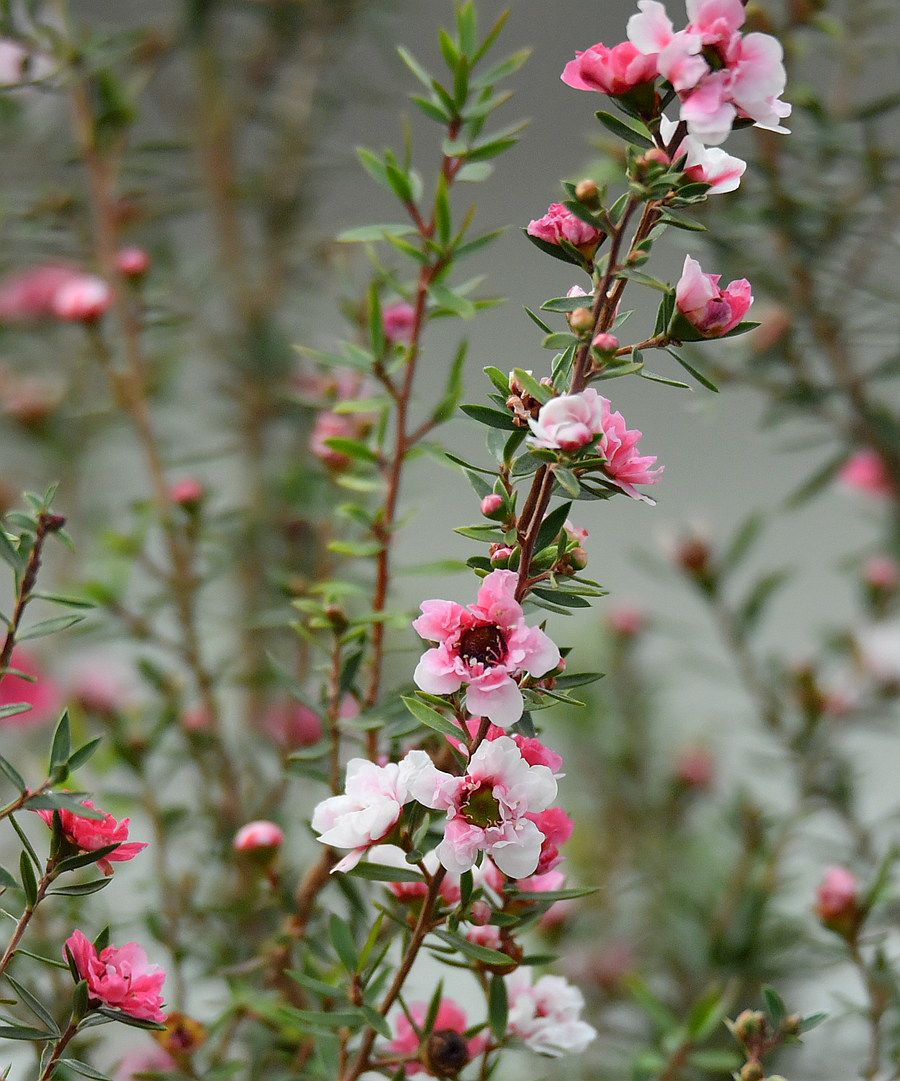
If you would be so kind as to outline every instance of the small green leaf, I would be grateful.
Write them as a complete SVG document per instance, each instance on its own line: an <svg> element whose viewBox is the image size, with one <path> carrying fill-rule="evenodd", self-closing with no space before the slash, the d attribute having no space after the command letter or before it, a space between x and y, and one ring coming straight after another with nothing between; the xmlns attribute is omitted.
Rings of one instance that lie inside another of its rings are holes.
<svg viewBox="0 0 900 1081"><path fill-rule="evenodd" d="M366 862L361 862L346 873L350 876L370 881L387 882L422 882L423 878L420 872L411 869ZM460 730L456 729L457 738L461 735Z"/></svg>
<svg viewBox="0 0 900 1081"><path fill-rule="evenodd" d="M579 308L589 307L593 302L592 296L566 296L568 297L554 298L549 300L541 305L541 310L551 311L557 313L570 313Z"/></svg>
<svg viewBox="0 0 900 1081"><path fill-rule="evenodd" d="M410 223L384 223L363 226L341 232L336 239L339 243L377 242L390 236L405 236L416 231Z"/></svg>
<svg viewBox="0 0 900 1081"><path fill-rule="evenodd" d="M652 149L654 145L648 129L637 120L633 126L612 114L601 110L594 113L599 121L612 133L630 143L645 149Z"/></svg>
<svg viewBox="0 0 900 1081"><path fill-rule="evenodd" d="M66 765L71 754L71 738L70 721L68 711L64 711L56 729L53 740L48 771L48 776L55 778L60 772L59 780L65 779Z"/></svg>
<svg viewBox="0 0 900 1081"><path fill-rule="evenodd" d="M118 848L120 842L93 850L83 852L67 857L58 864L56 869L59 873L63 873L96 863L108 856Z"/></svg>
<svg viewBox="0 0 900 1081"><path fill-rule="evenodd" d="M112 882L112 877L105 877L101 879L92 880L88 882L54 888L48 891L48 895L53 894L67 896L86 896L96 893L105 888Z"/></svg>
<svg viewBox="0 0 900 1081"><path fill-rule="evenodd" d="M669 354L675 358L677 362L699 382L709 390L715 393L719 393L719 388L710 380L671 349L665 349Z"/></svg>
<svg viewBox="0 0 900 1081"><path fill-rule="evenodd" d="M20 793L24 793L28 790L24 780L15 768L2 756L0 756L0 769Z"/></svg>
<svg viewBox="0 0 900 1081"><path fill-rule="evenodd" d="M57 1034L23 1026L15 1025L17 1026L0 1026L0 1039L5 1039L40 1042L53 1040L57 1038Z"/></svg>
<svg viewBox="0 0 900 1081"><path fill-rule="evenodd" d="M499 965L511 965L516 964L511 958L502 952L478 945L469 941L461 935L435 929L434 934L459 952L473 960L478 960L488 964Z"/></svg>
<svg viewBox="0 0 900 1081"><path fill-rule="evenodd" d="M580 494L580 484L577 477L567 468L560 466L556 466L553 470L553 474L556 480L563 489L571 496L576 497Z"/></svg>
<svg viewBox="0 0 900 1081"><path fill-rule="evenodd" d="M24 702L19 703L11 703L4 706L0 707L0 720L19 715L30 711L32 707L30 703Z"/></svg>
<svg viewBox="0 0 900 1081"><path fill-rule="evenodd" d="M351 930L347 923L334 913L330 916L329 928L330 938L336 953L349 974L354 975L357 971L359 960L356 945Z"/></svg>
<svg viewBox="0 0 900 1081"><path fill-rule="evenodd" d="M474 404L467 404L460 406L461 411L474 420L489 427L510 431L517 430L511 414L498 411L485 406Z"/></svg>
<svg viewBox="0 0 900 1081"><path fill-rule="evenodd" d="M23 632L17 635L17 641L24 641L45 636L65 630L83 621L86 617L75 613L50 618L33 625Z"/></svg>
<svg viewBox="0 0 900 1081"><path fill-rule="evenodd" d="M773 1027L777 1029L787 1014L787 1010L783 1001L777 991L770 986L762 986L762 992L765 1004L765 1008Z"/></svg>
<svg viewBox="0 0 900 1081"><path fill-rule="evenodd" d="M541 343L542 347L546 349L563 350L574 344L579 340L572 334L567 332L554 332L546 336Z"/></svg>
<svg viewBox="0 0 900 1081"><path fill-rule="evenodd" d="M488 1018L491 1031L495 1039L499 1042L505 1039L508 1021L508 1002L506 985L504 977L498 974L493 974L491 979L488 1000Z"/></svg>
<svg viewBox="0 0 900 1081"><path fill-rule="evenodd" d="M23 851L20 855L20 875L22 883L22 888L25 895L26 903L29 908L34 908L37 901L37 883L31 858L27 851Z"/></svg>
<svg viewBox="0 0 900 1081"><path fill-rule="evenodd" d="M61 1063L74 1072L94 1081L113 1081L109 1076L89 1065L73 1058L61 1058Z"/></svg>
<svg viewBox="0 0 900 1081"><path fill-rule="evenodd" d="M426 86L430 88L434 79L418 62L406 48L402 46L398 46L397 51L399 56L416 78Z"/></svg>
<svg viewBox="0 0 900 1081"><path fill-rule="evenodd" d="M459 726L455 724L417 698L409 696L401 696L402 701L410 713L422 724L438 732L459 740L463 734Z"/></svg>
<svg viewBox="0 0 900 1081"><path fill-rule="evenodd" d="M366 1004L361 1004L360 1010L370 1027L387 1039L391 1039L393 1035L391 1028L385 1017Z"/></svg>
<svg viewBox="0 0 900 1081"><path fill-rule="evenodd" d="M467 298L439 283L435 282L429 286L429 292L434 300L439 306L452 312L467 320L473 318L476 310L474 304Z"/></svg>
<svg viewBox="0 0 900 1081"><path fill-rule="evenodd" d="M16 992L19 999L41 1022L48 1030L58 1037L61 1033L52 1015L34 995L18 982L7 972L5 976Z"/></svg>

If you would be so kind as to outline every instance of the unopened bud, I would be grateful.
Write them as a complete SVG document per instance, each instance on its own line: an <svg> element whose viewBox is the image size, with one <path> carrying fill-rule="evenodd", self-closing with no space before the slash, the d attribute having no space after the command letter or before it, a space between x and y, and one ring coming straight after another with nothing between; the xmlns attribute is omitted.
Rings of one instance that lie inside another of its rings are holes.
<svg viewBox="0 0 900 1081"><path fill-rule="evenodd" d="M600 333L594 337L591 344L593 348L603 353L613 354L619 347L619 340L614 335L607 333Z"/></svg>
<svg viewBox="0 0 900 1081"><path fill-rule="evenodd" d="M501 495L495 493L491 493L483 498L480 505L480 510L483 516L491 516L504 507L504 501Z"/></svg>
<svg viewBox="0 0 900 1081"><path fill-rule="evenodd" d="M761 1065L758 1061L749 1061L743 1067L740 1073L740 1081L761 1081L764 1077L764 1071Z"/></svg>
<svg viewBox="0 0 900 1081"><path fill-rule="evenodd" d="M652 148L647 151L643 157L647 163L654 163L664 165L670 164L670 160L665 151L659 148Z"/></svg>
<svg viewBox="0 0 900 1081"><path fill-rule="evenodd" d="M699 575L706 571L710 554L708 546L705 541L698 537L686 539L680 546L677 553L677 560L682 569L693 575Z"/></svg>
<svg viewBox="0 0 900 1081"><path fill-rule="evenodd" d="M600 207L599 190L597 184L591 179L587 178L578 183L575 189L575 196L577 200L590 209L597 209Z"/></svg>
<svg viewBox="0 0 900 1081"><path fill-rule="evenodd" d="M170 500L188 510L195 510L204 497L204 489L202 483L195 479L189 478L175 482L169 487L168 494Z"/></svg>
<svg viewBox="0 0 900 1081"><path fill-rule="evenodd" d="M569 323L572 330L576 333L585 333L593 329L594 321L593 313L588 308L577 308L569 315Z"/></svg>
<svg viewBox="0 0 900 1081"><path fill-rule="evenodd" d="M733 1033L739 1041L746 1042L764 1034L765 1024L765 1015L760 1011L744 1010L736 1018L733 1025Z"/></svg>
<svg viewBox="0 0 900 1081"><path fill-rule="evenodd" d="M587 566L588 558L586 551L580 546L576 546L567 553L568 558L571 565L576 571L584 570Z"/></svg>
<svg viewBox="0 0 900 1081"><path fill-rule="evenodd" d="M138 247L129 247L120 250L116 256L116 266L120 273L127 277L135 278L144 275L150 266L150 257L146 251Z"/></svg>
<svg viewBox="0 0 900 1081"><path fill-rule="evenodd" d="M424 1045L426 1065L437 1076L455 1076L468 1064L469 1056L466 1040L460 1033L447 1029L432 1032Z"/></svg>
<svg viewBox="0 0 900 1081"><path fill-rule="evenodd" d="M506 568L510 557L513 553L513 549L508 546L497 543L491 545L489 552L489 556L492 566L500 568Z"/></svg>
<svg viewBox="0 0 900 1081"><path fill-rule="evenodd" d="M781 1026L782 1030L786 1035L793 1036L799 1035L802 1027L802 1016L798 1014L789 1014L783 1020Z"/></svg>
<svg viewBox="0 0 900 1081"><path fill-rule="evenodd" d="M482 926L487 925L492 913L491 906L486 902L482 900L477 900L471 904L468 916L469 921L477 926Z"/></svg>
<svg viewBox="0 0 900 1081"><path fill-rule="evenodd" d="M336 633L343 633L349 625L344 611L337 605L332 604L325 607L324 614Z"/></svg>

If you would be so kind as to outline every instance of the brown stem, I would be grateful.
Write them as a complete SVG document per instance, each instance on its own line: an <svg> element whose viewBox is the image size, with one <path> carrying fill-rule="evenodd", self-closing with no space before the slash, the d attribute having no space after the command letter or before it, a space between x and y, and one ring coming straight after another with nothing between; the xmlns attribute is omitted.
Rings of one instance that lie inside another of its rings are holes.
<svg viewBox="0 0 900 1081"><path fill-rule="evenodd" d="M869 1000L869 1015L870 1039L868 1061L861 1075L865 1081L874 1081L880 1071L882 1052L882 1039L881 1022L889 1001L889 998L873 976L861 953L857 942L851 940L848 944L851 957L863 983Z"/></svg>
<svg viewBox="0 0 900 1081"><path fill-rule="evenodd" d="M8 945L0 961L0 977L4 973L16 951L19 943L36 909L44 898L48 887L57 876L50 871L45 871L38 884L37 894L33 905L26 906L18 922Z"/></svg>
<svg viewBox="0 0 900 1081"><path fill-rule="evenodd" d="M54 1072L63 1052L70 1041L76 1034L78 1030L78 1025L74 1022L70 1022L69 1026L57 1042L54 1048L51 1056L40 1077L39 1081L48 1081Z"/></svg>

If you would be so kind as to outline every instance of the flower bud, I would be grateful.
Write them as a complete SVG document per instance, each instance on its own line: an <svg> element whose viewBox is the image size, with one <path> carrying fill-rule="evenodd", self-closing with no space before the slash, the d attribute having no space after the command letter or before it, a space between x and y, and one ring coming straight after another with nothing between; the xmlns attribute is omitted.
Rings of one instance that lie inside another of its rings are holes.
<svg viewBox="0 0 900 1081"><path fill-rule="evenodd" d="M759 1061L751 1060L744 1065L740 1073L740 1081L763 1081L764 1075L764 1071Z"/></svg>
<svg viewBox="0 0 900 1081"><path fill-rule="evenodd" d="M170 501L190 511L196 510L204 497L204 489L201 481L191 478L187 478L176 482L169 487L168 494Z"/></svg>
<svg viewBox="0 0 900 1081"><path fill-rule="evenodd" d="M443 1029L431 1033L423 1046L425 1065L439 1077L454 1077L469 1063L469 1055L466 1040L461 1033L448 1029Z"/></svg>
<svg viewBox="0 0 900 1081"><path fill-rule="evenodd" d="M825 926L846 938L854 934L858 927L861 915L858 902L859 890L858 883L854 875L843 867L833 866L826 869L825 877L817 889L815 912L821 922Z"/></svg>
<svg viewBox="0 0 900 1081"><path fill-rule="evenodd" d="M183 1013L172 1011L165 1018L165 1031L154 1032L154 1038L163 1049L175 1058L184 1060L202 1047L207 1038L206 1028L199 1022Z"/></svg>
<svg viewBox="0 0 900 1081"><path fill-rule="evenodd" d="M504 507L504 501L502 496L495 493L491 493L483 498L480 505L481 514L489 517L494 515Z"/></svg>
<svg viewBox="0 0 900 1081"><path fill-rule="evenodd" d="M468 918L470 922L477 926L482 926L487 925L492 913L491 906L482 900L478 900L472 903L468 914Z"/></svg>
<svg viewBox="0 0 900 1081"><path fill-rule="evenodd" d="M781 1026L782 1031L787 1035L792 1036L796 1036L800 1034L803 1020L802 1016L798 1014L789 1014L783 1020Z"/></svg>
<svg viewBox="0 0 900 1081"><path fill-rule="evenodd" d="M52 299L53 314L64 321L94 323L112 304L112 291L105 281L93 275L83 274L74 277L59 288Z"/></svg>
<svg viewBox="0 0 900 1081"><path fill-rule="evenodd" d="M283 831L274 823L264 820L259 820L247 824L241 828L235 836L233 844L234 849L238 851L250 851L260 849L273 849L279 847L284 841Z"/></svg>
<svg viewBox="0 0 900 1081"><path fill-rule="evenodd" d="M491 544L489 551L489 556L492 566L505 570L508 566L510 556L513 554L513 549L508 546L500 544Z"/></svg>
<svg viewBox="0 0 900 1081"><path fill-rule="evenodd" d="M599 191L597 184L590 178L586 178L578 183L575 189L575 196L577 200L590 209L599 209L600 206Z"/></svg>
<svg viewBox="0 0 900 1081"><path fill-rule="evenodd" d="M593 348L603 353L612 354L619 348L619 339L610 333L600 333L594 337L591 344Z"/></svg>
<svg viewBox="0 0 900 1081"><path fill-rule="evenodd" d="M579 334L588 332L593 329L594 321L594 316L590 309L584 308L576 308L569 316L569 323L571 328L574 332Z"/></svg>
<svg viewBox="0 0 900 1081"><path fill-rule="evenodd" d="M144 249L135 246L122 249L116 254L116 267L124 277L135 278L140 277L146 273L150 265L150 257Z"/></svg>
<svg viewBox="0 0 900 1081"><path fill-rule="evenodd" d="M744 1010L736 1018L733 1025L734 1036L743 1043L759 1037L764 1034L766 1026L765 1015L760 1011Z"/></svg>

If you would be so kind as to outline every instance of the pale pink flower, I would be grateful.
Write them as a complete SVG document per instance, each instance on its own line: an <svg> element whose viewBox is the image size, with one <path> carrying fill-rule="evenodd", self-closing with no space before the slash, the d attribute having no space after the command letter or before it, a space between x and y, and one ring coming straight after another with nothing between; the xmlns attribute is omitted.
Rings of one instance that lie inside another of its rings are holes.
<svg viewBox="0 0 900 1081"><path fill-rule="evenodd" d="M9 667L33 679L27 680L9 671L0 677L0 707L17 703L28 703L31 707L30 711L4 718L0 722L0 727L26 727L42 723L54 717L62 707L63 700L60 688L38 664L32 656L20 647L15 647L12 653Z"/></svg>
<svg viewBox="0 0 900 1081"><path fill-rule="evenodd" d="M54 317L53 302L60 288L83 274L80 269L67 265L47 264L17 273L6 279L0 286L0 320L7 322L27 322Z"/></svg>
<svg viewBox="0 0 900 1081"><path fill-rule="evenodd" d="M644 613L636 606L623 603L619 603L610 608L607 614L607 622L610 629L617 635L623 638L633 638L641 632L645 623Z"/></svg>
<svg viewBox="0 0 900 1081"><path fill-rule="evenodd" d="M319 803L313 812L312 825L322 843L339 848L348 848L353 850L337 864L333 871L347 871L357 865L366 849L384 840L399 819L403 806L414 798L410 788L421 772L434 769L431 760L423 750L408 751L401 763L388 763L382 766L361 758L351 759L347 766L344 794L330 797Z"/></svg>
<svg viewBox="0 0 900 1081"><path fill-rule="evenodd" d="M233 848L238 851L249 851L259 849L268 849L280 847L284 840L284 833L276 824L266 820L258 820L249 823L240 828L233 840Z"/></svg>
<svg viewBox="0 0 900 1081"><path fill-rule="evenodd" d="M704 273L698 261L686 255L682 275L676 286L676 307L690 324L703 335L710 338L719 337L727 333L740 323L752 303L751 287L746 279L732 281L724 292L718 285L720 275Z"/></svg>
<svg viewBox="0 0 900 1081"><path fill-rule="evenodd" d="M9 38L0 38L0 86L12 86L22 81L29 54L27 49L19 43Z"/></svg>
<svg viewBox="0 0 900 1081"><path fill-rule="evenodd" d="M75 322L91 322L99 318L111 305L113 298L112 291L107 283L95 275L83 273L61 285L54 295L51 306L53 314L64 321Z"/></svg>
<svg viewBox="0 0 900 1081"><path fill-rule="evenodd" d="M710 184L708 195L729 192L738 189L740 180L748 165L743 160L728 154L719 147L706 147L696 138L688 134L670 154L672 161L679 159L682 155L686 155L684 172L691 181ZM660 121L660 134L666 144L673 138L677 125L663 115Z"/></svg>
<svg viewBox="0 0 900 1081"><path fill-rule="evenodd" d="M129 861L147 847L146 843L128 842L129 817L118 822L110 813L104 813L103 821L82 817L71 811L62 808L59 812L63 832L67 841L82 852L91 852L116 843L119 847L97 862L98 869L106 876L114 874L110 863ZM40 808L36 813L51 827L54 811ZM89 798L80 802L85 808L96 809Z"/></svg>
<svg viewBox="0 0 900 1081"><path fill-rule="evenodd" d="M880 497L892 497L895 493L895 488L880 455L872 449L866 448L853 453L839 470L838 479L846 486Z"/></svg>
<svg viewBox="0 0 900 1081"><path fill-rule="evenodd" d="M550 769L544 765L529 766L513 739L504 736L492 741L484 741L473 754L464 777L453 776L436 769L429 759L414 779L411 786L413 797L426 806L448 812L444 836L436 850L440 863L451 872L460 873L473 868L479 851L487 852L502 872L516 878L528 877L538 867L544 835L527 813L545 811L557 794L557 782Z"/></svg>
<svg viewBox="0 0 900 1081"><path fill-rule="evenodd" d="M688 788L697 789L707 789L712 782L714 774L714 763L709 753L704 747L692 747L682 750L677 756L674 767L674 775L676 779Z"/></svg>
<svg viewBox="0 0 900 1081"><path fill-rule="evenodd" d="M855 916L857 912L859 885L854 875L843 867L833 866L827 868L823 880L816 890L817 901L815 911L820 920L829 923Z"/></svg>
<svg viewBox="0 0 900 1081"><path fill-rule="evenodd" d="M640 84L654 80L657 74L656 56L642 54L631 42L624 42L610 49L599 42L584 52L576 52L576 59L567 64L561 76L562 81L573 88L600 92L610 96L623 96Z"/></svg>
<svg viewBox="0 0 900 1081"><path fill-rule="evenodd" d="M338 438L358 441L367 434L372 424L372 415L368 413L339 414L329 410L324 410L317 413L309 442L310 449L315 456L328 467L338 471L348 468L352 464L350 458L340 451L327 445L328 440Z"/></svg>
<svg viewBox="0 0 900 1081"><path fill-rule="evenodd" d="M519 748L521 755L529 765L545 765L556 775L564 762L560 756L542 744L538 738L525 736L519 733L513 733L511 737ZM484 738L489 742L510 734L494 724L490 724ZM470 737L474 737L479 730L481 718L475 717L465 722ZM447 735L448 741L462 754L468 754L466 744Z"/></svg>
<svg viewBox="0 0 900 1081"><path fill-rule="evenodd" d="M193 478L185 478L172 483L169 487L167 494L170 501L183 507L194 507L202 501L205 493L204 487L201 481Z"/></svg>
<svg viewBox="0 0 900 1081"><path fill-rule="evenodd" d="M291 698L271 705L261 716L258 726L263 735L284 753L315 745L321 740L323 731L321 720L312 709L296 699ZM341 716L346 716L345 711L351 709L345 699L342 703ZM356 700L349 696L354 705Z"/></svg>
<svg viewBox="0 0 900 1081"><path fill-rule="evenodd" d="M467 1041L461 1039L458 1045L453 1039L432 1040L425 1058L435 1054L438 1060L434 1065L442 1077L446 1074L441 1065L447 1067L447 1073L454 1076L465 1064L483 1051L486 1044L485 1034L479 1034ZM454 1034L461 1036L469 1026L465 1013L456 1002L448 998L442 998L437 1010L431 1033L447 1036ZM387 1052L403 1055L415 1055L419 1049L420 1041L408 1017L401 1011L391 1020L395 1037L384 1047ZM419 1002L409 1004L409 1012L416 1025L421 1029L428 1013L428 1004ZM426 1065L417 1061L406 1062L405 1071L408 1076L422 1072L433 1073Z"/></svg>
<svg viewBox="0 0 900 1081"><path fill-rule="evenodd" d="M560 395L551 399L541 407L537 419L529 418L529 425L533 434L528 437L528 442L537 448L558 449L571 452L590 444L596 436L602 434L602 399L593 388L588 388L580 393Z"/></svg>
<svg viewBox="0 0 900 1081"><path fill-rule="evenodd" d="M129 696L130 685L123 673L116 671L108 665L97 659L89 659L80 662L71 682L70 694L85 711L105 716L111 715L122 709Z"/></svg>
<svg viewBox="0 0 900 1081"><path fill-rule="evenodd" d="M872 623L859 629L855 634L856 642L863 668L877 680L886 683L894 683L900 680L900 621L893 619Z"/></svg>
<svg viewBox="0 0 900 1081"><path fill-rule="evenodd" d="M391 342L409 342L413 333L415 322L415 308L406 301L400 301L393 304L385 306L382 311L382 322L385 338Z"/></svg>
<svg viewBox="0 0 900 1081"><path fill-rule="evenodd" d="M112 1073L113 1081L141 1081L138 1075L142 1075L150 1073L164 1073L177 1072L177 1064L170 1054L157 1043L152 1042L130 1051L125 1054Z"/></svg>
<svg viewBox="0 0 900 1081"><path fill-rule="evenodd" d="M165 976L164 970L158 965L149 965L145 951L137 943L129 943L119 949L109 946L97 953L92 943L77 929L66 942L63 956L69 953L81 978L87 981L89 997L107 1007L120 1010L129 1016L140 1019L159 1022L165 1021L166 1017L161 1010L162 1000L161 991Z"/></svg>
<svg viewBox="0 0 900 1081"><path fill-rule="evenodd" d="M862 569L862 577L865 583L874 589L887 590L893 590L900 586L900 565L891 557L884 555L873 555L867 560Z"/></svg>
<svg viewBox="0 0 900 1081"><path fill-rule="evenodd" d="M609 400L600 397L602 416L601 423L603 433L598 444L598 450L606 459L606 463L602 468L606 478L632 498L653 505L654 501L636 490L634 484L656 484L665 467L650 468L657 460L656 456L640 456L637 452L637 444L643 434L639 429L628 430L620 412L611 413Z"/></svg>
<svg viewBox="0 0 900 1081"><path fill-rule="evenodd" d="M485 923L472 926L466 931L465 936L468 941L476 945L495 950L500 950L501 942L501 936L499 927Z"/></svg>
<svg viewBox="0 0 900 1081"><path fill-rule="evenodd" d="M576 526L567 518L563 527L567 535L568 541L576 541L580 546L588 539L589 535L588 531L585 527Z"/></svg>
<svg viewBox="0 0 900 1081"><path fill-rule="evenodd" d="M529 628L525 623L521 606L515 599L517 576L513 571L499 569L491 572L483 579L476 603L468 608L451 601L431 600L421 603L422 615L412 624L422 638L438 644L422 656L414 672L414 681L422 690L435 695L450 694L467 684L466 707L471 715L485 717L502 727L509 727L521 717L525 702L517 681L524 673L540 678L559 664L559 650L540 628Z"/></svg>
<svg viewBox="0 0 900 1081"><path fill-rule="evenodd" d="M562 977L544 974L532 987L531 969L520 967L505 977L509 1002L508 1033L520 1037L530 1050L552 1057L558 1057L566 1053L581 1053L598 1034L593 1027L579 1018L585 1003L580 991Z"/></svg>
<svg viewBox="0 0 900 1081"><path fill-rule="evenodd" d="M150 265L150 257L146 251L139 247L133 246L121 249L116 256L116 266L120 273L126 277L138 277L146 273Z"/></svg>
<svg viewBox="0 0 900 1081"><path fill-rule="evenodd" d="M603 232L578 218L562 204L552 203L545 215L539 219L530 222L526 230L528 234L551 244L558 244L564 240L581 250L589 248L593 250L604 236Z"/></svg>

